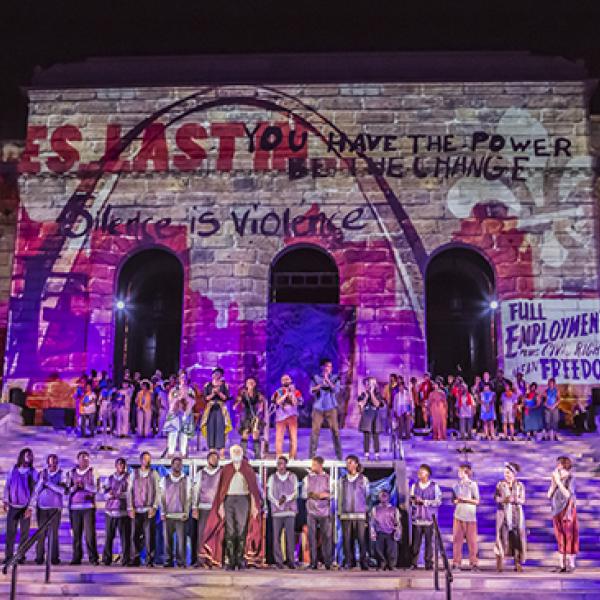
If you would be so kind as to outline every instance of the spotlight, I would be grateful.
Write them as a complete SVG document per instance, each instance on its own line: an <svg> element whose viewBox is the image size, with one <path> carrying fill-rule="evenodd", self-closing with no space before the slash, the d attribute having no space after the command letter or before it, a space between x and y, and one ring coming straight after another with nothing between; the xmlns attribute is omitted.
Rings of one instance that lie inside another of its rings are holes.
<svg viewBox="0 0 600 600"><path fill-rule="evenodd" d="M117 310L121 311L124 310L125 306L125 302L123 300L119 300L116 302L116 306Z"/></svg>
<svg viewBox="0 0 600 600"><path fill-rule="evenodd" d="M492 310L496 310L497 309L499 305L497 300L491 300L489 304L489 308Z"/></svg>

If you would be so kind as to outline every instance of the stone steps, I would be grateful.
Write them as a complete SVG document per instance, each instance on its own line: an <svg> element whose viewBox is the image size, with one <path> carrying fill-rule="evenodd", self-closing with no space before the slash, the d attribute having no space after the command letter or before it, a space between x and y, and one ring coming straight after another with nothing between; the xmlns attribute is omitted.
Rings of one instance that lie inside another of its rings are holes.
<svg viewBox="0 0 600 600"><path fill-rule="evenodd" d="M19 599L32 598L38 600L42 598L115 599L138 597L143 588L143 597L158 600L170 600L178 598L227 598L292 600L299 598L318 599L325 594L331 598L363 598L366 592L370 598L402 598L406 600L414 598L443 598L445 593L433 591L433 574L424 572L396 571L392 573L332 572L256 570L232 574L220 571L123 569L119 568L86 567L54 569L51 584L42 584L43 569L26 566L19 569ZM528 572L517 574L507 572L501 575L490 572L475 574L456 571L452 597L467 600L485 594L486 598L517 598L523 596L523 588L532 598L560 598L583 600L597 598L600 591L600 576L597 571L579 570L575 575L561 575ZM7 597L9 588L9 577L0 575L0 596ZM441 572L440 581L443 587L444 578Z"/></svg>

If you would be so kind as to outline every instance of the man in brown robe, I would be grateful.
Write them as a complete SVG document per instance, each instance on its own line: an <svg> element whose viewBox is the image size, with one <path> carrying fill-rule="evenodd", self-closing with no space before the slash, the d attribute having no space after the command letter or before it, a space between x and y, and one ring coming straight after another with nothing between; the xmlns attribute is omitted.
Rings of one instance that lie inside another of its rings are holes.
<svg viewBox="0 0 600 600"><path fill-rule="evenodd" d="M202 541L202 556L207 563L216 564L223 564L227 558L227 569L244 569L247 563L256 564L262 560L263 555L261 510L262 500L255 472L243 455L243 449L239 446L235 445L230 448L231 463L223 467L221 477L212 508L207 520Z"/></svg>

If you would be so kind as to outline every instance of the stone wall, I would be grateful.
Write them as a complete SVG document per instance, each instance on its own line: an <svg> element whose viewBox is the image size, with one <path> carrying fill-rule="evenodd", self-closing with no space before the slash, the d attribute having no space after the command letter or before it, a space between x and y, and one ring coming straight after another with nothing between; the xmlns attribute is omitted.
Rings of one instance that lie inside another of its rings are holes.
<svg viewBox="0 0 600 600"><path fill-rule="evenodd" d="M13 326L9 351L9 380L28 386L57 369L71 377L89 368L109 368L112 362L115 279L120 266L132 252L154 245L170 249L186 267L182 365L201 364L200 378L219 361L237 384L248 371L265 370L269 268L275 256L292 243L315 244L331 253L340 271L340 304L357 307L353 350L346 360L355 382L368 372L384 380L391 369L415 376L426 368L424 278L429 257L449 245L467 245L481 252L493 267L500 304L518 299L597 298L598 273L589 129L585 82L545 82L382 84L190 87L31 90L28 144L21 165L21 208L12 288ZM132 220L138 218L149 219L145 234Z"/></svg>

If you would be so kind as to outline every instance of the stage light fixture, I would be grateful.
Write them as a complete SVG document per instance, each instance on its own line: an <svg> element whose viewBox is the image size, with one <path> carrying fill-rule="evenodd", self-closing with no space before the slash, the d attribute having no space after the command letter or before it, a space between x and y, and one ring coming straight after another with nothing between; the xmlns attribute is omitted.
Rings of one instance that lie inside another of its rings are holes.
<svg viewBox="0 0 600 600"><path fill-rule="evenodd" d="M123 300L119 300L116 302L116 306L117 310L121 311L124 310L125 306L125 302Z"/></svg>
<svg viewBox="0 0 600 600"><path fill-rule="evenodd" d="M491 310L495 311L498 307L499 306L498 301L494 299L490 301L489 306Z"/></svg>

